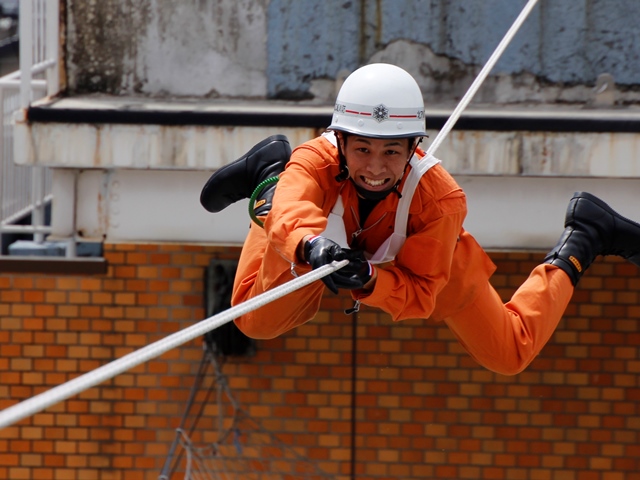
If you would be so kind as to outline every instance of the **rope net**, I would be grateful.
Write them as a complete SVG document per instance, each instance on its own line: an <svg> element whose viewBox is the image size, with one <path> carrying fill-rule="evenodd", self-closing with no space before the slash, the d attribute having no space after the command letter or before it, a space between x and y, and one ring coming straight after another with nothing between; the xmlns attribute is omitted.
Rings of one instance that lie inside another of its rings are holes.
<svg viewBox="0 0 640 480"><path fill-rule="evenodd" d="M185 480L215 479L226 480L264 480L325 479L333 478L322 472L308 460L301 457L288 446L277 441L273 435L260 429L252 420L244 417L236 426L226 440L211 445L198 447L192 443L188 436L181 432L180 443L186 454Z"/></svg>
<svg viewBox="0 0 640 480"><path fill-rule="evenodd" d="M236 400L222 371L222 362L215 354L209 343L205 343L203 362L193 387L181 425L176 431L176 439L159 480L171 479L200 480L320 480L332 478L293 446L284 442L275 434L265 429L244 410ZM197 427L204 408L210 404L214 391L217 397L215 403L219 426L214 432ZM205 395L200 395L200 402L195 401L205 378L213 378ZM214 375L207 375L208 367L212 367ZM191 423L190 429L184 428L187 422Z"/></svg>

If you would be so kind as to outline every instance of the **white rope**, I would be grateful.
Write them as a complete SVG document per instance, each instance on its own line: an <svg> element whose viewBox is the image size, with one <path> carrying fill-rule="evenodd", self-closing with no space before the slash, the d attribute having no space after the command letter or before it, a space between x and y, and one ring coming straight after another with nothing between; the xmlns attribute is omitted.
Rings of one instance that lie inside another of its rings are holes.
<svg viewBox="0 0 640 480"><path fill-rule="evenodd" d="M123 372L141 364L202 335L266 304L271 302L338 270L348 264L348 259L320 267L273 289L259 295L252 299L197 323L107 364L51 389L5 409L0 412L0 429L8 426L18 421L41 411L59 402L109 379Z"/></svg>
<svg viewBox="0 0 640 480"><path fill-rule="evenodd" d="M479 73L478 75L448 119L447 121L427 150L427 155L433 155L459 118L463 110L465 110L485 79L517 32L520 27L536 4L538 0L529 0L504 37Z"/></svg>

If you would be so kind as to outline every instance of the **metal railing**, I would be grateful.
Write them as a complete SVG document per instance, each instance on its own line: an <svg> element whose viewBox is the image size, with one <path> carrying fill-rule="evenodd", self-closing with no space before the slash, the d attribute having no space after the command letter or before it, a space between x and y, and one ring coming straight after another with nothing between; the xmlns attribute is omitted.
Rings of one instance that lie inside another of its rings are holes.
<svg viewBox="0 0 640 480"><path fill-rule="evenodd" d="M38 166L21 166L14 163L13 117L16 111L27 108L34 100L59 93L59 0L20 0L19 21L19 54L20 70L0 77L0 102L2 118L0 125L0 256L2 252L2 233L21 233L33 235L35 243L42 243L46 234L51 232L51 228L45 225L45 207L51 199L51 173L49 169ZM31 215L31 225L17 225L16 222Z"/></svg>

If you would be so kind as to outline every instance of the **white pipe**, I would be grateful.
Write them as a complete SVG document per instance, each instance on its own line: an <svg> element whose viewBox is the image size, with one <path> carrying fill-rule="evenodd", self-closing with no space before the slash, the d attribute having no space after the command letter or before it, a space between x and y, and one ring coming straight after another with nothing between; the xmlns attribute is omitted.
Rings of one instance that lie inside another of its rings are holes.
<svg viewBox="0 0 640 480"><path fill-rule="evenodd" d="M59 63L58 59L59 51L59 6L58 2L49 2L45 4L46 12L46 19L45 23L46 35L46 50L45 55L48 62L54 62L53 68L47 71L47 78L48 88L47 95L50 96L57 94L60 88L59 69Z"/></svg>
<svg viewBox="0 0 640 480"><path fill-rule="evenodd" d="M54 59L48 59L41 62L34 64L31 69L32 74L36 74L40 73L57 65L57 61Z"/></svg>
<svg viewBox="0 0 640 480"><path fill-rule="evenodd" d="M21 75L21 71L17 70L1 77L0 78L0 85L9 87L20 88L22 82ZM32 66L31 71L32 76L49 70L53 67L57 67L57 62L53 60L47 60ZM33 79L31 81L32 87L40 89L47 88L47 80Z"/></svg>
<svg viewBox="0 0 640 480"><path fill-rule="evenodd" d="M33 225L10 225L0 224L0 233L12 233L35 234L50 234L52 231L52 227L48 226L40 225L41 226Z"/></svg>
<svg viewBox="0 0 640 480"><path fill-rule="evenodd" d="M263 293L248 301L199 322L107 364L51 389L5 409L0 412L0 429L8 426L22 419L32 415L74 395L84 391L121 373L145 362L200 336L266 304L271 302L338 270L348 264L348 259L318 268L273 289Z"/></svg>
<svg viewBox="0 0 640 480"><path fill-rule="evenodd" d="M44 212L45 206L43 201L44 194L44 190L43 186L44 178L42 167L36 166L31 166L31 174L32 202L33 208L31 216L31 221L32 225L35 229L34 238L35 243L40 244L44 242L44 234L37 230L44 225Z"/></svg>
<svg viewBox="0 0 640 480"><path fill-rule="evenodd" d="M462 113L468 105L486 78L490 71L497 62L499 58L517 32L520 27L536 4L538 0L529 0L504 37L486 63L445 124L427 150L427 154L432 156L453 127Z"/></svg>
<svg viewBox="0 0 640 480"><path fill-rule="evenodd" d="M32 0L20 0L19 9L19 33L20 37L19 52L19 59L21 76L20 99L21 97L20 108L27 108L31 101L31 71L33 60L33 27L32 23L33 15L33 7Z"/></svg>
<svg viewBox="0 0 640 480"><path fill-rule="evenodd" d="M18 90L21 86L21 80L14 80L0 79L0 86L10 89ZM48 87L46 80L41 80L37 79L31 81L31 85L33 90L41 90L46 91Z"/></svg>

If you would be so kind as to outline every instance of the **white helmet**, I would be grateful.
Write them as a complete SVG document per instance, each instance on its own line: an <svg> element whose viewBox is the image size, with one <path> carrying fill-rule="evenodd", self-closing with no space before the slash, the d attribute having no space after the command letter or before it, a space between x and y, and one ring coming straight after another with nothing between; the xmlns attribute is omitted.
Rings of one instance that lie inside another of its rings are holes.
<svg viewBox="0 0 640 480"><path fill-rule="evenodd" d="M361 67L348 76L338 93L331 124L329 129L375 138L398 138L426 136L423 97L417 82L408 72L394 65L378 63Z"/></svg>

